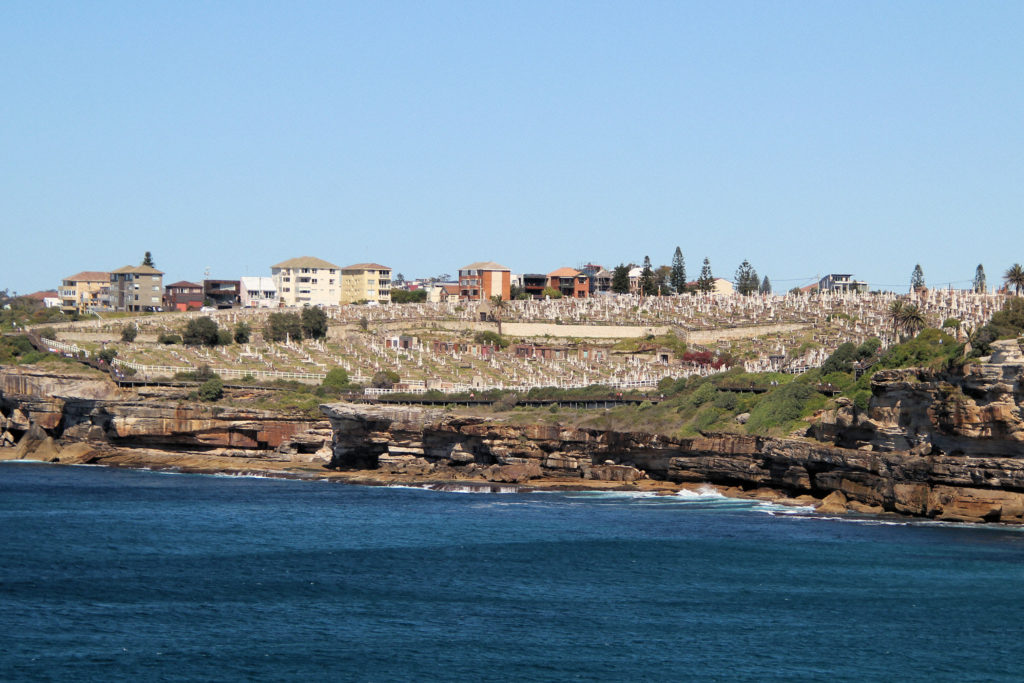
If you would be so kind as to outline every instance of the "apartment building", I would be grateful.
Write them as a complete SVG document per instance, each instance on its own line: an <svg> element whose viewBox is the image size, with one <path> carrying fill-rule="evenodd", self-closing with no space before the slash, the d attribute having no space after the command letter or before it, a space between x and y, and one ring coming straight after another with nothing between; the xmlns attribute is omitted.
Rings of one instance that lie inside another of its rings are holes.
<svg viewBox="0 0 1024 683"><path fill-rule="evenodd" d="M279 302L286 306L320 305L324 306L337 305L340 299L340 267L317 257L304 256L287 260L271 267L271 278L277 291Z"/></svg>
<svg viewBox="0 0 1024 683"><path fill-rule="evenodd" d="M66 313L76 313L83 314L96 309L106 308L108 304L110 281L110 272L84 271L63 279L58 292L61 310Z"/></svg>
<svg viewBox="0 0 1024 683"><path fill-rule="evenodd" d="M161 310L164 290L162 280L163 272L151 266L141 265L137 266L125 266L109 273L109 306L117 311L136 312Z"/></svg>
<svg viewBox="0 0 1024 683"><path fill-rule="evenodd" d="M345 304L361 301L375 301L381 303L388 303L392 300L390 296L391 282L391 268L375 263L357 263L341 269L341 292L340 303Z"/></svg>
<svg viewBox="0 0 1024 683"><path fill-rule="evenodd" d="M511 269L494 262L476 262L466 266L459 270L460 300L470 300L485 301L497 295L506 300L510 300Z"/></svg>

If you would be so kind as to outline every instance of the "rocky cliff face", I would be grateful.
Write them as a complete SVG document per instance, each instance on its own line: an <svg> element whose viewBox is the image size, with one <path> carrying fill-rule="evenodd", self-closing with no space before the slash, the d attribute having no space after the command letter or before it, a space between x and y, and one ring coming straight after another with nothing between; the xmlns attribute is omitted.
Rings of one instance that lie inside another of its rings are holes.
<svg viewBox="0 0 1024 683"><path fill-rule="evenodd" d="M330 429L326 422L271 412L165 400L140 400L136 395L120 392L114 384L102 378L70 374L57 375L32 369L4 368L0 375L0 445L14 445L33 428L41 429L48 436L68 442L82 441L124 448L141 448L216 452L221 455L291 458L329 458Z"/></svg>
<svg viewBox="0 0 1024 683"><path fill-rule="evenodd" d="M849 401L840 400L838 409L824 415L812 429L819 440L767 438L724 433L677 440L654 434L611 432L544 425L514 425L491 419L459 417L435 410L336 404L321 407L334 429L332 466L451 478L482 477L495 481L523 482L549 476L630 481L645 477L681 482L704 482L747 489L770 487L792 495L809 494L829 500L829 508L895 512L953 520L1024 522L1024 427L1021 417L1024 359L1015 343L1000 343L990 362L968 367L962 376L942 376L922 370L883 371L875 374L870 411L860 415Z"/></svg>

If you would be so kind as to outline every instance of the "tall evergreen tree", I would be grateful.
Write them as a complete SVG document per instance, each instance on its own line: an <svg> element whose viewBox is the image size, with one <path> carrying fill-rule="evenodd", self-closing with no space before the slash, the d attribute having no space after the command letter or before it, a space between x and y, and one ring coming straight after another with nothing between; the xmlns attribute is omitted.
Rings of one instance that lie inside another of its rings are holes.
<svg viewBox="0 0 1024 683"><path fill-rule="evenodd" d="M910 285L912 291L925 288L925 281L922 268L918 263L912 273Z"/></svg>
<svg viewBox="0 0 1024 683"><path fill-rule="evenodd" d="M748 260L744 260L738 268L735 274L734 281L736 289L740 294L746 296L756 292L759 284L756 272L750 264Z"/></svg>
<svg viewBox="0 0 1024 683"><path fill-rule="evenodd" d="M973 284L973 291L976 293L985 293L987 289L986 276L982 263L977 266Z"/></svg>
<svg viewBox="0 0 1024 683"><path fill-rule="evenodd" d="M712 274L709 258L705 256L699 277L696 283L697 290L702 292L709 293L714 290L714 278Z"/></svg>
<svg viewBox="0 0 1024 683"><path fill-rule="evenodd" d="M611 289L613 292L622 294L629 293L629 267L621 263L614 268Z"/></svg>
<svg viewBox="0 0 1024 683"><path fill-rule="evenodd" d="M645 296L651 296L657 294L657 289L654 274L649 256L645 256L640 278L640 292Z"/></svg>
<svg viewBox="0 0 1024 683"><path fill-rule="evenodd" d="M151 252L147 251L146 250L143 261L141 265L151 267L156 267L152 257Z"/></svg>
<svg viewBox="0 0 1024 683"><path fill-rule="evenodd" d="M675 250L672 262L670 278L670 283L677 294L681 294L686 292L686 274L684 257L678 245Z"/></svg>
<svg viewBox="0 0 1024 683"><path fill-rule="evenodd" d="M759 289L759 293L764 294L772 294L772 288L768 276L764 276Z"/></svg>

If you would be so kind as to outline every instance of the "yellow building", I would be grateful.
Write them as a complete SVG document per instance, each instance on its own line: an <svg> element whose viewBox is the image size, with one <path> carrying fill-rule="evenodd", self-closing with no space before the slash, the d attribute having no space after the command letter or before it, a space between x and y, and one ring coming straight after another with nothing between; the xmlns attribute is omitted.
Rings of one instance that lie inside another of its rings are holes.
<svg viewBox="0 0 1024 683"><path fill-rule="evenodd" d="M380 303L390 303L391 275L391 268L375 263L360 263L341 268L341 295L340 304L346 304L361 301L374 301Z"/></svg>
<svg viewBox="0 0 1024 683"><path fill-rule="evenodd" d="M78 313L83 314L98 308L105 308L108 304L110 277L109 272L85 271L63 279L58 291L61 302L61 310L67 313Z"/></svg>

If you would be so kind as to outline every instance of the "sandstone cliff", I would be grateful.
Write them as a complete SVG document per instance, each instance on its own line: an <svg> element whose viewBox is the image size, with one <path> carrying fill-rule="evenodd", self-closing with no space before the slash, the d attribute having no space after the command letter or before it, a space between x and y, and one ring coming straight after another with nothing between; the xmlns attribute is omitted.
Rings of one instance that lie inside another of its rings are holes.
<svg viewBox="0 0 1024 683"><path fill-rule="evenodd" d="M823 415L810 431L818 440L769 438L734 434L713 434L678 440L655 434L614 432L543 425L511 425L493 419L457 417L438 410L334 404L321 407L334 429L332 467L451 478L482 477L495 481L528 481L547 476L574 476L582 479L632 481L646 476L676 482L704 482L747 489L770 487L792 495L830 496L830 508L893 512L955 520L1024 523L1024 422L1021 417L1021 401L1024 394L1024 359L1016 342L999 342L992 357L957 374L942 375L924 370L885 370L874 375L870 411L860 415L851 402L841 398L837 409Z"/></svg>

